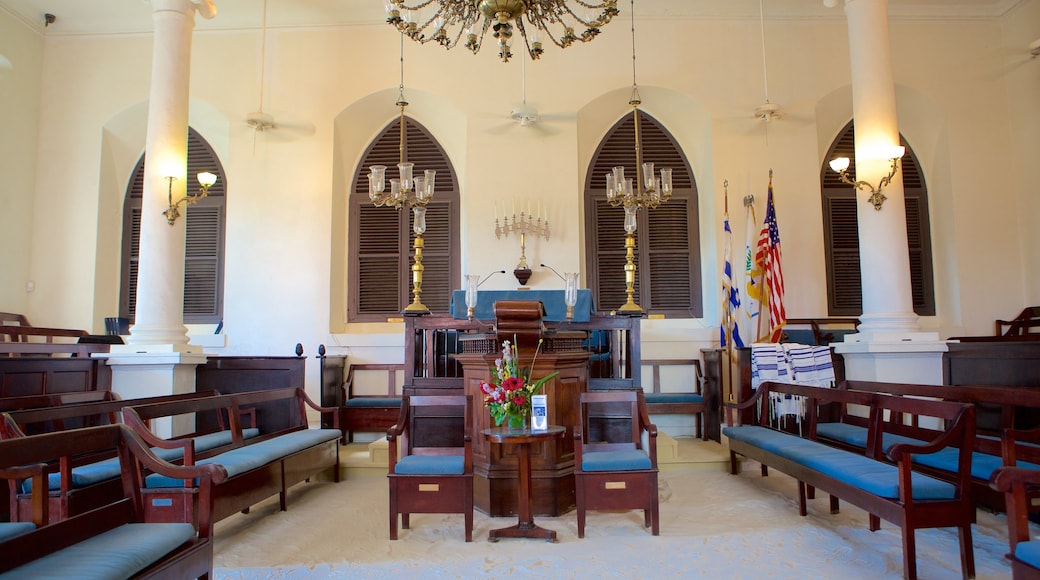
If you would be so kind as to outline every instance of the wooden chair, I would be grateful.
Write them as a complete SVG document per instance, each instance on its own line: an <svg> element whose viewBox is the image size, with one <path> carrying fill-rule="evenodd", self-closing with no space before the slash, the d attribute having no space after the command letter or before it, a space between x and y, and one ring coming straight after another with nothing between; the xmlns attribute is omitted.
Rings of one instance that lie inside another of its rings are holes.
<svg viewBox="0 0 1040 580"><path fill-rule="evenodd" d="M580 424L575 427L575 482L578 537L583 539L587 510L644 510L644 527L650 527L654 536L659 535L659 506L657 452L657 428L649 420L642 391L582 392L579 407Z"/></svg>
<svg viewBox="0 0 1040 580"><path fill-rule="evenodd" d="M1040 329L1040 306L1032 306L1024 309L1023 311L1010 321L1000 320L995 320L995 336L1027 336L1036 332L1034 329ZM1006 331L1003 327L1007 327Z"/></svg>
<svg viewBox="0 0 1040 580"><path fill-rule="evenodd" d="M692 415L695 422L695 436L700 439L707 440L707 430L705 426L706 403L703 394L703 388L704 380L699 359L673 359L653 360L643 359L642 364L652 367L652 391L644 392L647 414ZM693 373L693 380L689 389L679 392L661 392L661 366L681 366L692 367Z"/></svg>
<svg viewBox="0 0 1040 580"><path fill-rule="evenodd" d="M1029 489L1040 485L1040 470L1017 467L1002 467L993 472L990 479L990 486L994 489L1005 493L1010 551L1007 557L1011 560L1013 580L1034 579L1040 578L1040 540L1031 540L1030 536L1028 515L1030 510Z"/></svg>
<svg viewBox="0 0 1040 580"><path fill-rule="evenodd" d="M466 542L472 542L473 513L472 412L472 396L468 395L403 396L398 423L387 431L389 454L388 477L389 482L390 540L398 539L398 515L403 529L409 529L409 515L413 513L462 513L464 517Z"/></svg>

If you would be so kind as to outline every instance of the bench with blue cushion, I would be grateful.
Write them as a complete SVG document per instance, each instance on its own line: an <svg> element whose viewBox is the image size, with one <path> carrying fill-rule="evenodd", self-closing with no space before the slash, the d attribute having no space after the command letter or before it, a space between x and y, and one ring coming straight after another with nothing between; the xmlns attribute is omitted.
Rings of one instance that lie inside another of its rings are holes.
<svg viewBox="0 0 1040 580"><path fill-rule="evenodd" d="M989 484L994 490L1006 496L1008 532L1013 580L1021 580L1040 577L1040 541L1032 537L1029 527L1030 500L1028 490L1040 486L1040 470L1008 466L995 470L991 477Z"/></svg>
<svg viewBox="0 0 1040 580"><path fill-rule="evenodd" d="M192 516L199 525L204 512L211 524L237 512L247 511L250 506L275 494L279 495L281 511L287 510L286 497L288 488L331 469L333 481L339 482L339 441L341 437L338 409L317 406L300 387L238 393L186 401L125 407L123 414L125 423L150 445L161 446L165 441L154 436L147 427L148 421L161 417L173 417L218 411L229 420L232 443L216 448L220 452L200 455L185 450L184 465L213 465L227 477L223 483L215 486L211 505L198 505L196 496L197 481L158 471L147 475L143 483L144 507L148 521L191 521ZM287 416L295 419L287 428L246 438L241 419L249 410L273 403L290 407ZM331 415L333 429L309 428L306 412L307 407Z"/></svg>
<svg viewBox="0 0 1040 580"><path fill-rule="evenodd" d="M1020 419L1040 409L1040 394L1037 390L989 385L931 385L862 381L844 381L836 385L838 389L871 392L903 397L926 397L976 405L977 432L971 456L971 495L976 504L997 511L1004 510L1004 496L990 488L989 481L994 470L1005 465L1015 465L1031 469L1040 469L1040 446L1036 443L1040 432L1016 430ZM867 435L866 418L860 413L844 412L835 421L818 423L816 430L819 439L847 448L865 449ZM921 444L928 434L927 430L922 432L919 418L909 415L887 417L883 422L883 451L898 442ZM957 472L957 456L955 450L945 450L934 454L913 457L915 469L943 479L954 477ZM1024 435L1009 441L1007 435L1011 429Z"/></svg>
<svg viewBox="0 0 1040 580"><path fill-rule="evenodd" d="M48 486L50 490L49 522L58 521L76 513L81 513L113 500L121 495L119 476L120 466L117 458L104 455L77 457L61 465L51 465ZM177 401L214 396L216 392L206 391L125 400L116 398L76 403L65 403L59 406L18 410L0 415L0 439L23 437L30 434L110 424L119 422L122 408L127 405ZM187 434L181 439L172 441L169 448L154 447L153 452L166 461L179 464L185 449L189 447L204 455L207 451L217 449L231 442L231 432L226 430L205 434ZM11 500L16 507L10 518L15 521L28 521L32 508L30 502L32 483L28 480L13 491L17 496ZM244 436L255 436L259 431L249 428Z"/></svg>
<svg viewBox="0 0 1040 580"><path fill-rule="evenodd" d="M0 478L18 483L27 474L17 465L59 461L85 453L114 452L122 463L119 478L123 495L86 513L80 513L48 525L36 525L29 522L0 524L0 579L14 578L208 578L212 573L213 548L210 536L196 531L191 522L145 523L140 510L139 467L164 468L180 476L199 480L199 495L208 499L213 482L221 481L223 474L211 467L183 467L164 462L156 456L125 426L112 424L11 439L0 441ZM39 499L33 503L36 512L33 518L45 521L48 502ZM45 493L43 469L32 476L38 480L37 493Z"/></svg>
<svg viewBox="0 0 1040 580"><path fill-rule="evenodd" d="M958 529L962 570L966 578L975 575L970 528L975 516L970 494L970 458L975 437L975 407L968 404L896 397L883 394L764 382L751 398L733 406L739 409L756 409L759 413L758 423L723 428L730 450L732 474L739 473L738 455L760 462L764 476L770 466L798 480L799 512L807 516L807 490L819 489L829 494L831 513L837 513L840 498L870 513L870 530L878 530L882 519L898 525L903 536L904 577L916 578L915 530L936 527L954 527ZM819 412L835 405L846 408L852 404L867 413L865 432L847 432L862 440L863 446L856 449L840 448L817 440ZM799 433L788 432L774 425L779 414L770 405L788 395L804 397L806 411ZM918 428L919 439L884 434L883 416L909 416L930 417L943 428L930 429ZM940 456L936 461L953 461L953 478L942 479L912 470L912 460L919 462L930 456Z"/></svg>

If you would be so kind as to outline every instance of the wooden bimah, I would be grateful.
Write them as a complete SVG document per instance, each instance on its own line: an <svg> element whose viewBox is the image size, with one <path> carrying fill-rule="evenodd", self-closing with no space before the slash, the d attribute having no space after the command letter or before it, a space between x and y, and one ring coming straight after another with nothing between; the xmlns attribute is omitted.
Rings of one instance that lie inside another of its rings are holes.
<svg viewBox="0 0 1040 580"><path fill-rule="evenodd" d="M462 366L465 393L473 396L473 432L480 433L495 426L488 410L482 403L481 382L491 381L495 359L501 357L502 341L507 340L517 345L520 368L532 367L529 377L536 380L555 371L560 374L544 384L542 392L547 396L549 424L565 426L564 436L528 443L534 516L558 516L575 508L573 426L579 422L578 401L581 393L587 391L589 353L581 350L567 350L570 340L552 340L552 334L545 331L542 322L545 311L540 301L502 300L495 303L496 332L482 340L473 342L476 347L454 356ZM514 445L497 443L484 437L473 437L474 507L493 517L521 515L518 500L518 455ZM540 339L544 340L541 349L535 357Z"/></svg>

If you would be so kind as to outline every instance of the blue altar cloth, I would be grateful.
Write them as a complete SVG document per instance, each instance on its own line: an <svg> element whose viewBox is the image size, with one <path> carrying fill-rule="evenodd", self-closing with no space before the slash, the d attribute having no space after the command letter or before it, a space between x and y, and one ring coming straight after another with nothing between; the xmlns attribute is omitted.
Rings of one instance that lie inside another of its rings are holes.
<svg viewBox="0 0 1040 580"><path fill-rule="evenodd" d="M481 320L495 320L494 303L499 300L532 300L541 301L546 311L545 320L556 322L566 320L566 307L563 290L487 290L478 292L477 304L474 310L474 318ZM579 288L575 308L573 322L588 322L594 309L591 290ZM453 290L451 298L451 312L454 319L467 319L467 308L465 302L465 290Z"/></svg>

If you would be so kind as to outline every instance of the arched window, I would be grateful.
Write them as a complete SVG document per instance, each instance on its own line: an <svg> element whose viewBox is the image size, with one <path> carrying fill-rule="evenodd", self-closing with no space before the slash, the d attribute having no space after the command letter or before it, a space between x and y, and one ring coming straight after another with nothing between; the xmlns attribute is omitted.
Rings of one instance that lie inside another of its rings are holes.
<svg viewBox="0 0 1040 580"><path fill-rule="evenodd" d="M348 268L348 319L352 322L383 321L401 316L401 312L412 300L412 281L410 271L414 257L414 233L412 227L413 212L372 205L368 192L368 168L374 165L386 165L388 177L396 177L396 165L403 159L414 163L416 171L436 170L436 190L427 207L423 254L422 301L433 314L449 314L451 291L459 285L461 277L460 248L459 187L454 170L446 154L426 128L411 118L403 117L406 129L405 152L400 147L401 118L395 119L372 142L356 170L349 200L349 232L350 260Z"/></svg>
<svg viewBox="0 0 1040 580"><path fill-rule="evenodd" d="M636 267L635 301L648 313L677 317L699 317L703 315L701 289L697 188L689 163L673 137L653 118L640 110L640 147L643 160L655 163L655 168L671 168L673 172L673 193L670 200L651 210L641 209L637 214L635 261ZM603 313L615 310L626 302L624 209L611 207L606 198L605 174L615 166L622 165L635 178L636 159L635 146L635 123L632 115L626 115L608 131L593 157L585 184L585 210L586 268L588 285L593 292L597 311Z"/></svg>
<svg viewBox="0 0 1040 580"><path fill-rule="evenodd" d="M219 324L223 317L224 244L227 181L218 157L206 141L195 130L188 128L187 176L191 179L201 171L210 171L218 176L217 182L210 188L207 197L187 207L186 219L185 267L183 311L183 322L190 324ZM145 157L143 153L132 174L124 203L120 307L120 316L127 318L133 323L135 314Z"/></svg>
<svg viewBox="0 0 1040 580"><path fill-rule="evenodd" d="M857 203L867 203L861 199L857 202L856 192L851 185L845 184L825 163L821 173L825 252L828 287L828 312L830 316L858 316L862 314L862 292L857 213ZM920 316L931 316L935 314L935 307L927 191L924 179L915 155L901 135L900 142L907 150L900 163L900 171L904 185L911 280L914 311ZM851 161L848 173L850 179L855 180L855 141L854 124L851 120L832 145L826 161L838 157L848 157Z"/></svg>

